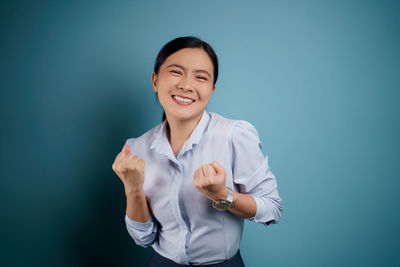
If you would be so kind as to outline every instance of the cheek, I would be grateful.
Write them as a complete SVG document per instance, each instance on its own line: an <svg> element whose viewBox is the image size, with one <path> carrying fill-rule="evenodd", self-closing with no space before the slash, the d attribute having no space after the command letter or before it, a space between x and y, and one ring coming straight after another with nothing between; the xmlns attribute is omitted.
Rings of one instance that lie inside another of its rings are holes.
<svg viewBox="0 0 400 267"><path fill-rule="evenodd" d="M178 77L171 75L170 75L167 73L160 75L160 83L161 87L163 85L170 86L168 85L173 85L177 83L178 83L179 79Z"/></svg>
<svg viewBox="0 0 400 267"><path fill-rule="evenodd" d="M206 100L210 98L213 92L212 88L208 87L210 86L206 86L202 88L199 88L199 93L200 97L204 100Z"/></svg>

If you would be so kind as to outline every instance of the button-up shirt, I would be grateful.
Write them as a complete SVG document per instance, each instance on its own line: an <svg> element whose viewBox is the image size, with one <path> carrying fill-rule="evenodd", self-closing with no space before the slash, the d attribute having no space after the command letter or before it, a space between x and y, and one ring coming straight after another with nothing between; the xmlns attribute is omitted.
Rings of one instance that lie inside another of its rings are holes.
<svg viewBox="0 0 400 267"><path fill-rule="evenodd" d="M254 198L257 207L255 216L247 219L266 225L270 223L274 224L279 221L283 208L277 188L276 178L270 169L267 156L262 152L262 144L256 129L251 123L243 120L233 120L225 118L220 115L204 110L202 117L184 144L176 157L173 152L167 137L165 120L141 136L136 138L127 139L126 143L131 147L131 153L140 157L145 161L145 179L143 187L149 206L151 215L147 222L137 222L125 215L125 220L128 232L137 244L146 247L151 245L156 252L165 257L180 264L214 264L231 258L238 251L243 228L243 219L233 214L229 211L219 211L213 207L213 202L194 187L193 180L195 171L202 165L217 161L223 166L226 172L226 186L237 192L249 194Z"/></svg>

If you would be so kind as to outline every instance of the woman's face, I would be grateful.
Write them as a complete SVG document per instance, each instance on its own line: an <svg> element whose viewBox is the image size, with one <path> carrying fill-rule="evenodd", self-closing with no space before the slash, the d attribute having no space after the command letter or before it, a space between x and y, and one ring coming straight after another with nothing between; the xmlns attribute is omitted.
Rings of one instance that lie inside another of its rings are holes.
<svg viewBox="0 0 400 267"><path fill-rule="evenodd" d="M158 93L158 97L168 119L187 120L198 119L202 114L209 101L211 95L215 88L213 84L213 65L211 60L207 53L202 48L184 48L170 55L160 67L158 75L153 72L152 81L154 91Z"/></svg>

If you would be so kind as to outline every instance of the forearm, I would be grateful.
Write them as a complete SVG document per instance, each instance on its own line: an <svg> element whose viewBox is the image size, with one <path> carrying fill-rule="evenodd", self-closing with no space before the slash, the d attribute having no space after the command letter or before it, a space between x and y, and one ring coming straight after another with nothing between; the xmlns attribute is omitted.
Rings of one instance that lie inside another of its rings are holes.
<svg viewBox="0 0 400 267"><path fill-rule="evenodd" d="M128 192L126 192L127 205L126 209L126 213L130 219L131 219L138 222L146 222L150 217L150 213L145 195L143 189L138 189L136 190L131 190Z"/></svg>
<svg viewBox="0 0 400 267"><path fill-rule="evenodd" d="M254 199L251 195L242 193L234 192L234 198L232 203L232 207L228 210L232 213L237 216L245 219L246 218L250 218L255 216L257 210L256 203Z"/></svg>
<svg viewBox="0 0 400 267"><path fill-rule="evenodd" d="M250 194L246 194L235 192L234 193L234 199L232 203L232 207L229 210L230 212L239 217L244 219L247 218L251 218L255 216L257 211L256 201L254 199ZM265 223L268 225L272 222L270 221L269 221Z"/></svg>

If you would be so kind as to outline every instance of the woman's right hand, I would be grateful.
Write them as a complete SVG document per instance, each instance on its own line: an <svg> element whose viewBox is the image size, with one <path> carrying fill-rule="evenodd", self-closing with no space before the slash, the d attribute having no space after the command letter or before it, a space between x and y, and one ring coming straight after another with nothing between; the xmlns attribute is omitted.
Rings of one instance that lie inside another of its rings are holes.
<svg viewBox="0 0 400 267"><path fill-rule="evenodd" d="M125 190L126 195L141 191L143 189L145 164L144 160L137 156L133 155L130 151L129 145L125 144L123 150L117 156L112 166L112 168L124 184Z"/></svg>

